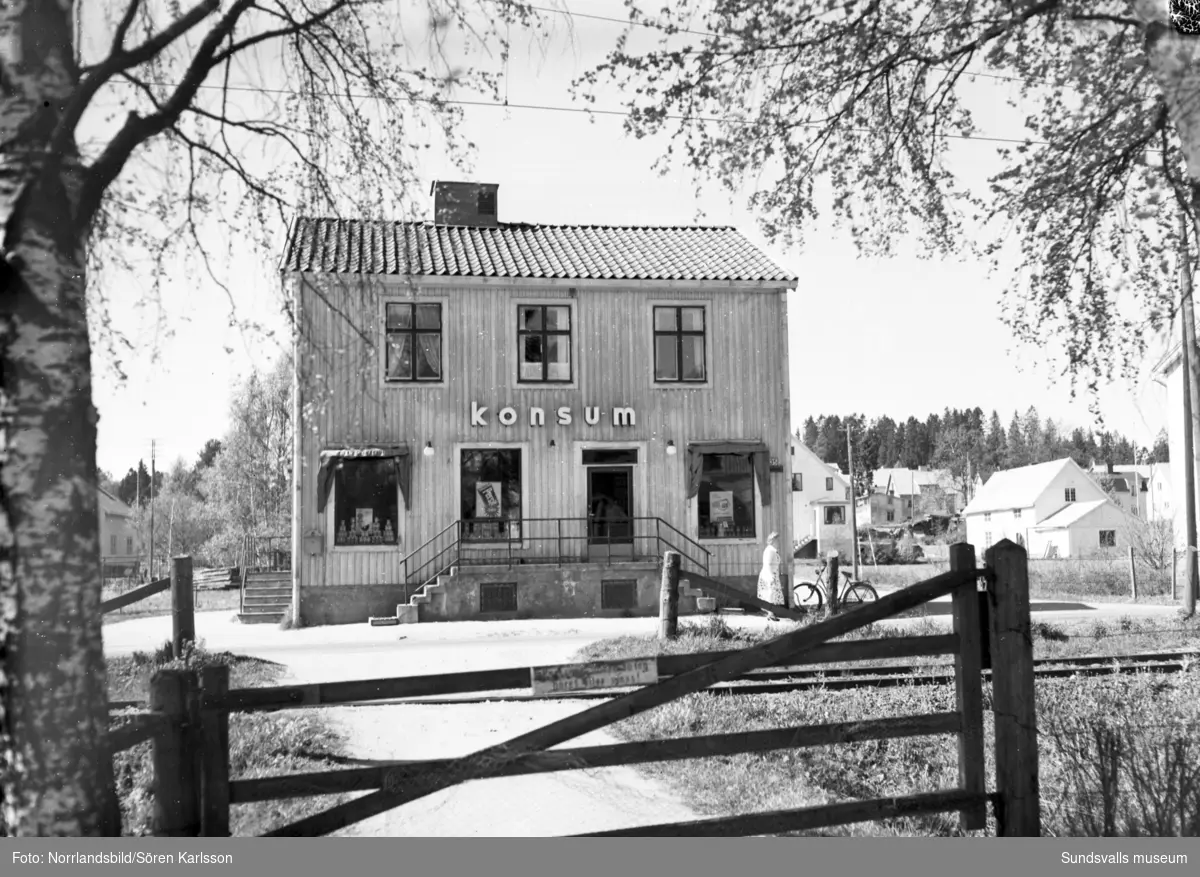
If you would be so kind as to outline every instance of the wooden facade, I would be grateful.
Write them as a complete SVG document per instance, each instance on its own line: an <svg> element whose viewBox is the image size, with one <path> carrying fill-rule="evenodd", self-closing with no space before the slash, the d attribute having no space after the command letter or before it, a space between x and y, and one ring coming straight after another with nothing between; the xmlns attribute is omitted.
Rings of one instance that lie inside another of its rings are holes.
<svg viewBox="0 0 1200 877"><path fill-rule="evenodd" d="M687 443L702 440L756 440L764 442L776 470L769 473L771 500L764 508L757 483L754 538L698 541L712 553L712 574L757 575L767 533L791 534L790 431L786 293L793 283L552 280L293 274L288 278L297 319L297 430L294 531L294 613L300 615L302 589L401 585L406 557L460 518L459 459L464 447L509 447L522 449L522 518L585 518L587 490L583 448L637 448L631 516L660 518L697 540L697 502L687 499ZM400 509L399 546L336 547L330 506L318 512L317 474L323 449L374 443L407 445L411 452L410 503ZM391 301L438 302L442 307L442 381L428 385L386 383L383 376L384 303ZM518 383L517 307L545 302L571 307L572 380L568 385L534 386ZM666 385L654 383L652 307L672 303L705 306L706 381L700 385ZM633 409L633 423L614 425L614 409ZM515 423L503 425L498 416L505 407L516 412ZM533 408L544 411L544 425L530 425ZM562 407L571 410L571 424L559 423ZM485 426L471 424L480 407ZM783 551L786 574L791 563L790 550Z"/></svg>

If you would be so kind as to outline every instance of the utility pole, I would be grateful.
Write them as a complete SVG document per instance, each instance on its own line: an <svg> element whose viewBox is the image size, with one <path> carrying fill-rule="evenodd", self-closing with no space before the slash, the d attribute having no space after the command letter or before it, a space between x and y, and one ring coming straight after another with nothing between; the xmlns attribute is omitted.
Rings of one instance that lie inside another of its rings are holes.
<svg viewBox="0 0 1200 877"><path fill-rule="evenodd" d="M854 476L853 454L850 427L847 427L848 473L850 484L850 518L852 533L852 543L853 553L852 557L853 569L853 581L859 581L859 554L856 509L856 494ZM837 583L833 581L832 586L836 589Z"/></svg>
<svg viewBox="0 0 1200 877"><path fill-rule="evenodd" d="M1192 298L1192 277L1188 239L1188 225L1186 217L1181 217L1181 320L1183 327L1183 339L1181 347L1184 395L1184 439L1186 540L1187 548L1185 567L1184 610L1190 618L1195 612L1197 593L1200 588L1200 572L1197 567L1196 493L1196 467L1194 434L1196 429L1195 418L1200 412L1200 381L1195 371L1196 336L1194 306Z"/></svg>
<svg viewBox="0 0 1200 877"><path fill-rule="evenodd" d="M151 580L153 580L154 574L154 505L155 494L154 487L156 473L155 462L155 442L152 438L152 456L151 479L149 487L150 515L150 544L149 548L150 566L151 567L149 575Z"/></svg>

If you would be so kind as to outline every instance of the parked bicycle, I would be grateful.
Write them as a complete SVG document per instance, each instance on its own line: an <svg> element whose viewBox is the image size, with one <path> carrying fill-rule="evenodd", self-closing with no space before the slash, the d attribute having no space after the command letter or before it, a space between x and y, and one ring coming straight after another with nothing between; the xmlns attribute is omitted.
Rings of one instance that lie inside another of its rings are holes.
<svg viewBox="0 0 1200 877"><path fill-rule="evenodd" d="M793 589L793 606L808 611L820 610L829 596L829 584L824 578L828 565L828 561L823 561L817 573L816 581L799 581ZM871 582L864 580L855 580L849 570L840 570L845 580L845 586L838 596L837 604L851 606L867 602L872 602L878 600L878 594Z"/></svg>

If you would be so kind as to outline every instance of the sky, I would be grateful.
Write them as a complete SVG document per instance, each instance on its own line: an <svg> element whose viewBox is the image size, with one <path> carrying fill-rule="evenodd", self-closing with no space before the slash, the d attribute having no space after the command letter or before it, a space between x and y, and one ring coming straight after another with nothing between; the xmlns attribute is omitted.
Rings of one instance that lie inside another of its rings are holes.
<svg viewBox="0 0 1200 877"><path fill-rule="evenodd" d="M965 261L931 261L904 254L888 260L862 260L848 238L825 224L807 230L804 250L768 247L744 203L748 191L729 196L709 186L698 196L692 174L680 166L663 176L651 169L666 141L627 137L619 115L587 115L569 93L570 82L602 60L624 25L582 16L628 17L621 0L571 1L572 27L559 19L549 42L539 48L514 30L512 55L506 69L498 58L470 58L500 74L509 106L466 106L462 133L477 146L471 180L498 184L500 221L597 224L733 224L800 280L789 297L791 416L795 428L811 415L860 413L900 420L953 408L997 409L1003 422L1032 405L1068 428L1094 426L1084 394L1073 402L1051 340L1044 346L1020 345L999 318L1004 277L990 277L985 266ZM106 356L96 353L94 398L99 412L98 466L119 478L141 458L149 465L152 440L160 470L179 457L193 462L208 438L219 438L227 427L231 389L254 368L265 369L279 356L288 327L280 313L280 283L273 266L234 249L225 268L240 281L235 287L239 317L254 319L277 334L272 338L230 327L230 306L224 291L202 274L169 278L162 305L146 303L143 278L131 278L129 289L113 291L112 316L134 340L118 375ZM1138 383L1108 385L1099 396L1106 425L1149 447L1166 421L1165 390L1150 378L1150 369L1163 347L1155 338ZM985 137L1021 138L1021 114L1002 106L1014 85L1001 79L979 78L967 95ZM964 181L979 187L998 166L995 143L976 140L953 142L948 161ZM446 158L431 151L419 167L424 180L416 215L432 216L429 182L463 177ZM597 92L595 108L618 110L621 96L611 88ZM89 34L104 39L102 23L92 23ZM275 230L281 247L285 228Z"/></svg>

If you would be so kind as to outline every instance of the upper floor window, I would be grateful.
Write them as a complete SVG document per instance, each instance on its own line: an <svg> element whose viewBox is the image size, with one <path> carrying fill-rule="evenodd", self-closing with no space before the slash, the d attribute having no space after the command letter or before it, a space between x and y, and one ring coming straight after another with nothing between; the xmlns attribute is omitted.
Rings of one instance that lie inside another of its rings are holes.
<svg viewBox="0 0 1200 877"><path fill-rule="evenodd" d="M1076 489L1072 487L1073 488L1065 488L1064 493L1064 497L1066 502L1076 502Z"/></svg>
<svg viewBox="0 0 1200 877"><path fill-rule="evenodd" d="M832 491L834 488L834 479L831 477L827 477L825 480L825 491Z"/></svg>
<svg viewBox="0 0 1200 877"><path fill-rule="evenodd" d="M803 476L802 472L797 474L793 474L792 479L792 487L793 491L803 491Z"/></svg>
<svg viewBox="0 0 1200 877"><path fill-rule="evenodd" d="M654 308L654 339L655 381L660 382L702 382L706 380L705 356L705 316L704 307L658 306Z"/></svg>
<svg viewBox="0 0 1200 877"><path fill-rule="evenodd" d="M544 305L522 305L519 309L518 338L519 352L519 381L524 382L570 382L572 378L570 306Z"/></svg>
<svg viewBox="0 0 1200 877"><path fill-rule="evenodd" d="M127 549L126 552L128 554L133 554L133 539L130 535L126 540Z"/></svg>
<svg viewBox="0 0 1200 877"><path fill-rule="evenodd" d="M986 522L990 522L992 517L991 512L985 512L984 515L984 521Z"/></svg>
<svg viewBox="0 0 1200 877"><path fill-rule="evenodd" d="M1022 509L1014 509L1013 512L1014 519L1021 519L1022 515Z"/></svg>
<svg viewBox="0 0 1200 877"><path fill-rule="evenodd" d="M386 380L397 382L440 381L443 375L442 354L442 326L441 303L395 303L389 302L386 306Z"/></svg>
<svg viewBox="0 0 1200 877"><path fill-rule="evenodd" d="M115 534L110 536L110 554L117 554L117 537Z"/></svg>

